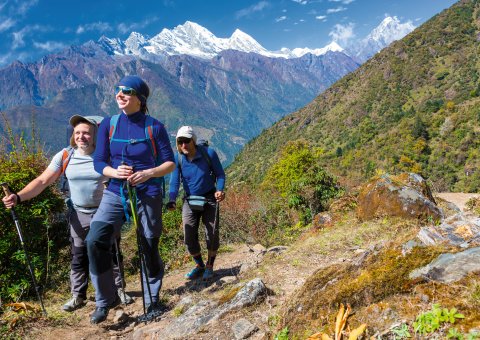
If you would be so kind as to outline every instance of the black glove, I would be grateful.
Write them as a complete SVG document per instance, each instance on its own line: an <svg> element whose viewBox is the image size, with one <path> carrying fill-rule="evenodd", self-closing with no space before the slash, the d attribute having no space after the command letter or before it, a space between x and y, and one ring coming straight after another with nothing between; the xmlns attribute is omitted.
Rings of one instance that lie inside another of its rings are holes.
<svg viewBox="0 0 480 340"><path fill-rule="evenodd" d="M175 210L176 208L176 202L172 201L168 202L166 205L166 209L171 210Z"/></svg>

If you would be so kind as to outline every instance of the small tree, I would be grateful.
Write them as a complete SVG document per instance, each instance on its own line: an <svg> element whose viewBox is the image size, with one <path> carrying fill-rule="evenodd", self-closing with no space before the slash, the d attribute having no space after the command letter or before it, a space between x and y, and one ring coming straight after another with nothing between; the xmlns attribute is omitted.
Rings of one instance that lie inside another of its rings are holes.
<svg viewBox="0 0 480 340"><path fill-rule="evenodd" d="M262 187L275 193L286 199L288 206L295 209L300 212L304 223L308 223L315 214L328 208L328 202L339 194L341 190L335 178L324 170L316 161L316 155L317 151L305 140L299 140L287 143L281 153L279 160L269 169L263 182Z"/></svg>

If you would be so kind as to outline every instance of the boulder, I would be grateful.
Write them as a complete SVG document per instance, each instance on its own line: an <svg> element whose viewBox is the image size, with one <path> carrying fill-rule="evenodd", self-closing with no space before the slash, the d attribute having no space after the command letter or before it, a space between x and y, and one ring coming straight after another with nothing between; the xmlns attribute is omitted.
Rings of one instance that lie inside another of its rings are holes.
<svg viewBox="0 0 480 340"><path fill-rule="evenodd" d="M417 269L410 273L409 277L413 279L419 278L421 277L430 280L446 283L451 283L461 279L470 273L480 271L480 247L476 247L454 254L449 253L441 255L431 263L424 267Z"/></svg>
<svg viewBox="0 0 480 340"><path fill-rule="evenodd" d="M440 220L444 217L441 209L436 206L434 199L426 182L419 174L408 173L410 174L401 174L397 176L393 176L386 174L375 178L365 185L361 190L358 197L357 214L360 220L366 220L386 216L393 216L411 219L424 219Z"/></svg>

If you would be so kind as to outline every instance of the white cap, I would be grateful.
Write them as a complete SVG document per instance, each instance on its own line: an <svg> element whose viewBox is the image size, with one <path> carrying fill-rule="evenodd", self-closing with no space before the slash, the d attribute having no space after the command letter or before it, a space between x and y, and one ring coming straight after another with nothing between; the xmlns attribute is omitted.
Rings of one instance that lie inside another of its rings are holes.
<svg viewBox="0 0 480 340"><path fill-rule="evenodd" d="M194 132L192 127L190 126L182 126L178 131L176 137L176 139L181 138L179 137L189 138L193 139L194 143L196 143L197 137Z"/></svg>

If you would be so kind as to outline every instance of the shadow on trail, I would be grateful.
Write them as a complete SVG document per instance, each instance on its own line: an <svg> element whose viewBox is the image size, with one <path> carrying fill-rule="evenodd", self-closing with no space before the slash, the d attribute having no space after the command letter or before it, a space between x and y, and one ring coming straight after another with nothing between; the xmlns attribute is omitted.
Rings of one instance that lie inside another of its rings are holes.
<svg viewBox="0 0 480 340"><path fill-rule="evenodd" d="M213 286L210 290L214 291L219 289L225 284L221 280L222 278L235 276L237 278L240 271L240 266L236 266L229 268L225 268L219 269L214 271L214 275L212 279L204 281L200 278L199 279L191 280L185 279L185 284L176 288L168 289L164 291L168 294L177 295L181 295L187 292L198 292L210 287Z"/></svg>

